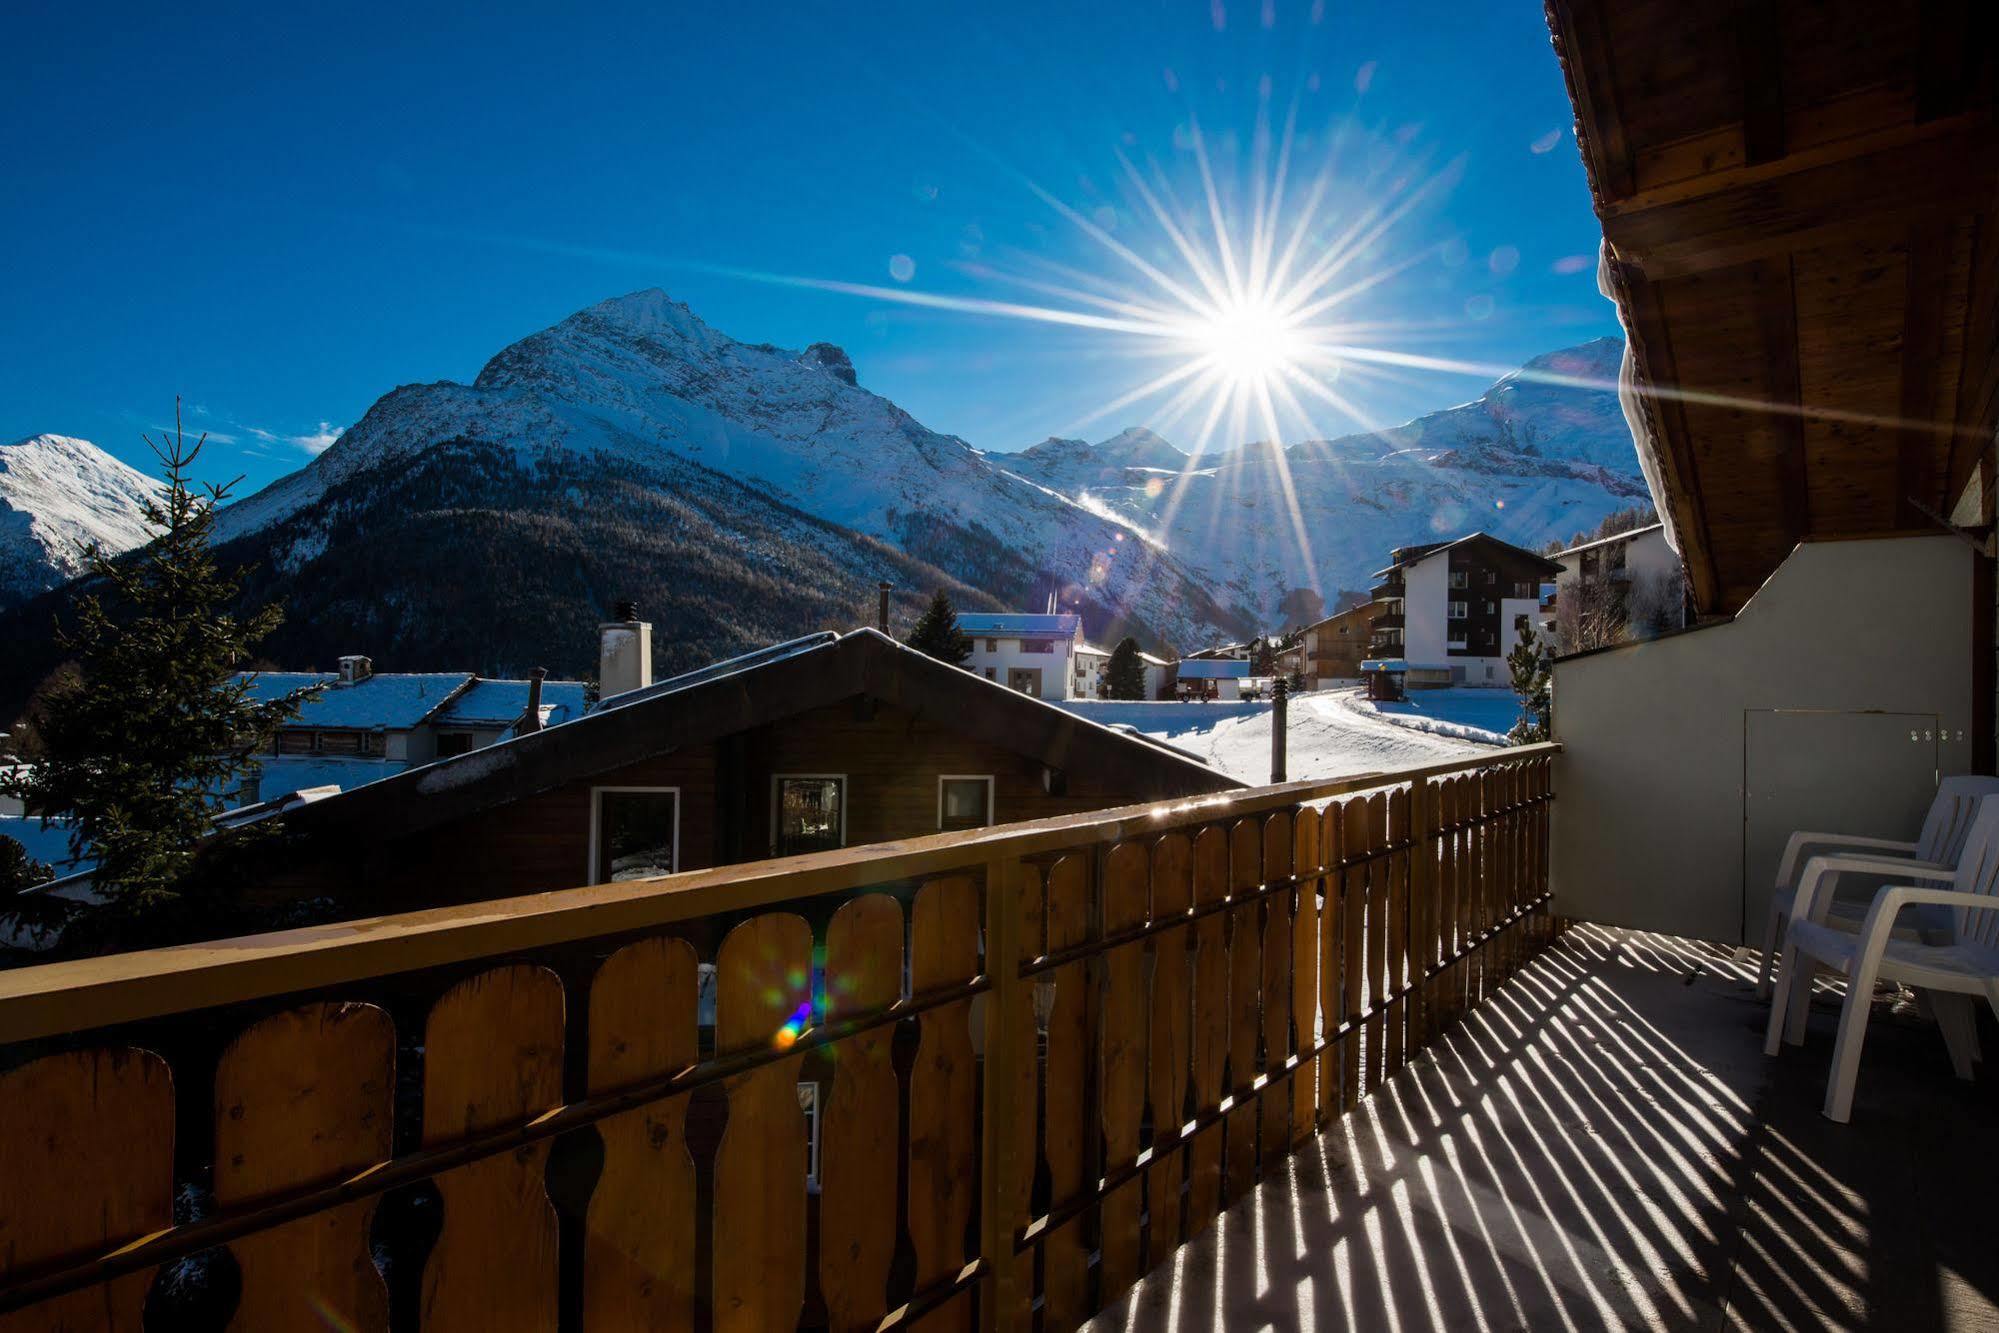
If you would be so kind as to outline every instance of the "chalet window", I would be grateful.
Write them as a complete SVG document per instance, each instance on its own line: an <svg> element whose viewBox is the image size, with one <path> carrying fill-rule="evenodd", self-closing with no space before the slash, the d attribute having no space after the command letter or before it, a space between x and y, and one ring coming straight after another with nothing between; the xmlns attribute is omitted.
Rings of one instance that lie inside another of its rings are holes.
<svg viewBox="0 0 1999 1333"><path fill-rule="evenodd" d="M1531 637L1528 616L1522 614L1515 617L1514 626L1517 635L1523 639Z"/></svg>
<svg viewBox="0 0 1999 1333"><path fill-rule="evenodd" d="M845 845L845 775L779 775L773 778L772 855L785 856L838 848Z"/></svg>
<svg viewBox="0 0 1999 1333"><path fill-rule="evenodd" d="M277 739L277 754L296 754L311 753L314 748L314 733L308 730L285 729L279 732Z"/></svg>
<svg viewBox="0 0 1999 1333"><path fill-rule="evenodd" d="M1448 604L1448 618L1455 620L1467 619L1468 615L1468 603L1461 601L1453 601Z"/></svg>
<svg viewBox="0 0 1999 1333"><path fill-rule="evenodd" d="M385 738L382 733L370 731L362 734L360 752L365 755L379 756L384 753Z"/></svg>
<svg viewBox="0 0 1999 1333"><path fill-rule="evenodd" d="M1468 572L1460 569L1449 570L1449 587L1454 590L1465 589L1468 585Z"/></svg>
<svg viewBox="0 0 1999 1333"><path fill-rule="evenodd" d="M996 668L991 667L984 668L984 679L996 681Z"/></svg>
<svg viewBox="0 0 1999 1333"><path fill-rule="evenodd" d="M359 754L361 750L361 733L353 731L321 731L319 735L319 751L326 754L347 755Z"/></svg>
<svg viewBox="0 0 1999 1333"><path fill-rule="evenodd" d="M1021 644L1021 651L1025 654L1050 654L1055 651L1053 641L1041 639L1022 639Z"/></svg>
<svg viewBox="0 0 1999 1333"><path fill-rule="evenodd" d="M593 883L631 880L672 873L677 867L679 792L677 788L593 787L589 879Z"/></svg>
<svg viewBox="0 0 1999 1333"><path fill-rule="evenodd" d="M440 732L436 739L436 753L439 759L467 753L472 749L472 735L468 732Z"/></svg>
<svg viewBox="0 0 1999 1333"><path fill-rule="evenodd" d="M1497 571L1488 569L1485 573L1485 583L1489 586L1497 583Z"/></svg>
<svg viewBox="0 0 1999 1333"><path fill-rule="evenodd" d="M993 822L993 780L992 776L944 775L939 778L939 828L945 830L985 827Z"/></svg>
<svg viewBox="0 0 1999 1333"><path fill-rule="evenodd" d="M1483 603L1483 614L1488 615L1493 615L1497 613L1497 604L1489 600Z"/></svg>
<svg viewBox="0 0 1999 1333"><path fill-rule="evenodd" d="M1513 586L1513 596L1517 599L1538 599L1538 585L1530 582L1516 582Z"/></svg>
<svg viewBox="0 0 1999 1333"><path fill-rule="evenodd" d="M987 638L985 641L985 651L989 653L997 653L999 646L999 641L995 638Z"/></svg>

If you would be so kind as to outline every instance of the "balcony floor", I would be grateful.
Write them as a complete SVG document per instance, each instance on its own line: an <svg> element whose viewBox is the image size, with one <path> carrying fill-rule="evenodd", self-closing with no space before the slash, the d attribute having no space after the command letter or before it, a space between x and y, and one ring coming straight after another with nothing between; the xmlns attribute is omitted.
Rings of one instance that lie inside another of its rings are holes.
<svg viewBox="0 0 1999 1333"><path fill-rule="evenodd" d="M1999 1052L1988 1015L1981 1021L1987 1056L1976 1085L1954 1081L1940 1035L1901 1006L1877 1001L1850 1126L1820 1117L1837 995L1821 994L1805 1046L1768 1061L1760 1051L1766 1007L1753 996L1753 972L1713 945L1584 925L1574 929L1359 1108L1089 1327L1109 1329L1592 1329L1601 1327L1999 1329Z"/></svg>

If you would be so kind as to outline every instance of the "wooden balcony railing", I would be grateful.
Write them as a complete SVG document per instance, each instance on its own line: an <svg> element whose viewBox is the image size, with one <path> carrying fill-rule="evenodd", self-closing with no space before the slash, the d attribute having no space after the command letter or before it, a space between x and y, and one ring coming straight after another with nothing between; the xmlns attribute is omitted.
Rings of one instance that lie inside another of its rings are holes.
<svg viewBox="0 0 1999 1333"><path fill-rule="evenodd" d="M1551 938L1547 863L1551 744L1425 768L1001 827L770 862L0 973L0 1326L138 1328L147 1306L194 1287L238 1328L473 1329L1024 1327L1038 1303L1044 1329L1069 1329L1117 1297ZM703 956L713 957L713 1027L702 1024Z"/></svg>

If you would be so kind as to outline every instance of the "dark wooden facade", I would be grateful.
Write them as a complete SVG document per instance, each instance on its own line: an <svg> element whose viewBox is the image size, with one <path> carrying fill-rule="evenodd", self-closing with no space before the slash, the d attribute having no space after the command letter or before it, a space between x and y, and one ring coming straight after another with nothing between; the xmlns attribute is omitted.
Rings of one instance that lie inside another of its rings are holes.
<svg viewBox="0 0 1999 1333"><path fill-rule="evenodd" d="M1187 757L1089 723L864 632L805 655L585 719L449 763L474 776L452 783L449 766L435 764L312 806L292 817L305 843L273 882L284 896L327 896L359 911L399 910L560 889L589 882L594 789L671 788L679 793L678 867L682 872L773 856L772 785L776 775L837 775L844 779L845 844L853 847L940 832L939 779L945 776L992 777L992 822L1007 823L1238 788L1241 784ZM496 755L511 761L510 769L479 770Z"/></svg>

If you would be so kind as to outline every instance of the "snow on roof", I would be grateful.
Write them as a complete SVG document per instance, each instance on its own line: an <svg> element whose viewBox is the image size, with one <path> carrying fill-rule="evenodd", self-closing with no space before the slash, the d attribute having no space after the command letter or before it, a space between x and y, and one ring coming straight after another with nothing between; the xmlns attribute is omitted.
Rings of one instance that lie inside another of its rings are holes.
<svg viewBox="0 0 1999 1333"><path fill-rule="evenodd" d="M1585 551L1615 543L1626 542L1656 531L1663 531L1664 526L1663 521L1606 537L1594 539L1568 547L1554 553L1549 558L1559 561L1562 557L1577 554Z"/></svg>
<svg viewBox="0 0 1999 1333"><path fill-rule="evenodd" d="M342 683L336 673L265 672L249 674L252 697L268 701L316 683L326 686L316 698L304 702L296 720L288 725L309 727L376 729L407 729L418 724L477 678L469 672L374 674L354 683Z"/></svg>
<svg viewBox="0 0 1999 1333"><path fill-rule="evenodd" d="M1020 613L961 613L956 617L960 631L970 635L1025 634L1043 634L1073 637L1080 628L1080 616L1073 613L1039 614Z"/></svg>
<svg viewBox="0 0 1999 1333"><path fill-rule="evenodd" d="M1250 663L1242 660L1216 659L1186 659L1179 662L1177 673L1180 679L1247 679L1250 675Z"/></svg>
<svg viewBox="0 0 1999 1333"><path fill-rule="evenodd" d="M375 757L321 755L267 756L259 757L258 800L268 801L284 795L317 787L332 786L347 790L395 775L409 767L408 763Z"/></svg>
<svg viewBox="0 0 1999 1333"><path fill-rule="evenodd" d="M531 682L524 680L475 679L470 687L450 700L435 718L436 724L446 726L510 726L519 720L526 710ZM586 705L586 684L580 681L545 680L542 685L542 725L555 725L582 716Z"/></svg>

